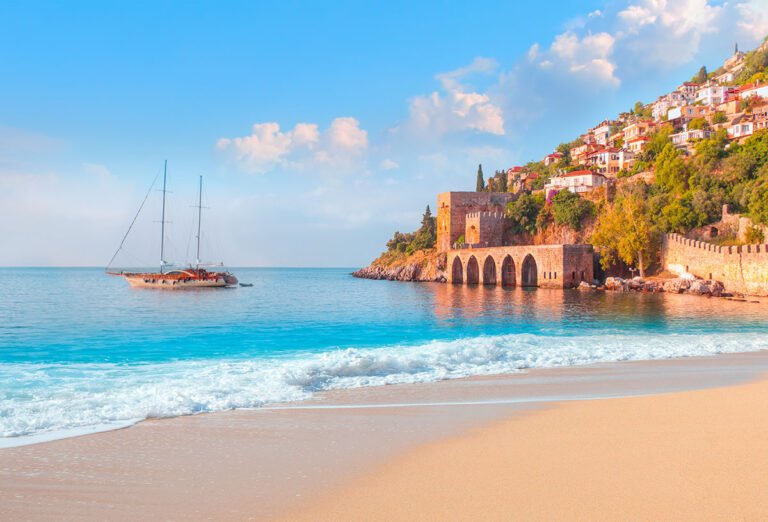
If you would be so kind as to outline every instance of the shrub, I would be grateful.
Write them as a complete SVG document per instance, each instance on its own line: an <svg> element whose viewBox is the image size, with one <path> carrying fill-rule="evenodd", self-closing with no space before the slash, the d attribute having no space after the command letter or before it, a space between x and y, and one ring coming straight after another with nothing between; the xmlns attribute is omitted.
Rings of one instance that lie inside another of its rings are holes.
<svg viewBox="0 0 768 522"><path fill-rule="evenodd" d="M553 197L551 202L553 219L555 223L561 225L566 225L574 230L580 230L583 219L594 214L595 209L594 204L587 200L583 199L579 196L566 190L562 190Z"/></svg>

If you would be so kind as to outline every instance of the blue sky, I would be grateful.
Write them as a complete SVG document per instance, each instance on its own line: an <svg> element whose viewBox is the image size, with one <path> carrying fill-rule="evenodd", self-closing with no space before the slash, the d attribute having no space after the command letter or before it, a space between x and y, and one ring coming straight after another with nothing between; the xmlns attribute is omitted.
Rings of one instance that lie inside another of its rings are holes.
<svg viewBox="0 0 768 522"><path fill-rule="evenodd" d="M650 101L692 75L703 63L715 69L739 41L743 49L753 47L768 31L768 1L630 0L602 2L493 3L319 2L101 2L7 2L0 4L0 215L0 265L102 265L107 262L164 159L169 159L171 239L175 261L185 261L197 175L205 175L207 209L204 214L206 258L243 266L360 266L376 256L394 230L414 230L426 203L434 205L438 191L472 189L478 162L487 173L540 157L593 124L631 106L637 100ZM155 262L158 199L154 192L121 261Z"/></svg>

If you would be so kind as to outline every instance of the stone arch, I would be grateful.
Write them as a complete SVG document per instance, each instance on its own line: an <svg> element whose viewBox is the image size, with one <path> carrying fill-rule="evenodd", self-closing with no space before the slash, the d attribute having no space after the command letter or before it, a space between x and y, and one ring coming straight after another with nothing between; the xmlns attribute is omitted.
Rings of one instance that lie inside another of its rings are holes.
<svg viewBox="0 0 768 522"><path fill-rule="evenodd" d="M479 284L479 265L476 258L473 254L467 262L466 271L466 284Z"/></svg>
<svg viewBox="0 0 768 522"><path fill-rule="evenodd" d="M452 279L453 284L463 284L463 267L462 262L460 256L456 255L453 260L451 269Z"/></svg>
<svg viewBox="0 0 768 522"><path fill-rule="evenodd" d="M521 286L526 287L534 287L538 286L538 273L536 261L532 255L529 254L525 256L521 265Z"/></svg>
<svg viewBox="0 0 768 522"><path fill-rule="evenodd" d="M506 255L503 260L501 266L501 280L502 286L511 287L516 286L516 281L515 266L514 261L510 255Z"/></svg>
<svg viewBox="0 0 768 522"><path fill-rule="evenodd" d="M486 285L497 285L496 263L492 255L488 255L485 259L483 266L483 283Z"/></svg>

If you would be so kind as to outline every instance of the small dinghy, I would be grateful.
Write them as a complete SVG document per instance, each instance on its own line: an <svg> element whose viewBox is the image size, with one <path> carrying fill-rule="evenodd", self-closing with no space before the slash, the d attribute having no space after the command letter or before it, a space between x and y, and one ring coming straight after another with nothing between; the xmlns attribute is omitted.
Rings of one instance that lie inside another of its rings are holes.
<svg viewBox="0 0 768 522"><path fill-rule="evenodd" d="M238 284L242 287L253 287L253 284L251 283L240 283Z"/></svg>

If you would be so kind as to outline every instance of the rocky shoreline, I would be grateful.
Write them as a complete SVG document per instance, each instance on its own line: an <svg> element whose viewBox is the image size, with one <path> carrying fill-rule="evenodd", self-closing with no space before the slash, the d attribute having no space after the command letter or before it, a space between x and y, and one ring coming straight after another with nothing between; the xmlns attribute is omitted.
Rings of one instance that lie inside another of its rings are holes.
<svg viewBox="0 0 768 522"><path fill-rule="evenodd" d="M645 280L639 276L631 279L624 279L620 277L607 277L604 284L599 285L582 282L578 288L582 290L599 290L625 292L633 291L644 293L663 293L686 294L716 297L736 297L733 293L727 292L724 286L721 282L682 277L659 280Z"/></svg>
<svg viewBox="0 0 768 522"><path fill-rule="evenodd" d="M438 282L443 283L447 282L447 277L445 272L447 259L445 253L438 253L433 249L417 251L410 255L400 254L384 254L368 266L352 273L354 277L366 279L417 282Z"/></svg>
<svg viewBox="0 0 768 522"><path fill-rule="evenodd" d="M387 267L373 265L363 268L352 273L354 277L367 279L397 281L422 282L436 282L445 283L447 279L443 271L424 271L421 263L409 263L401 266Z"/></svg>

